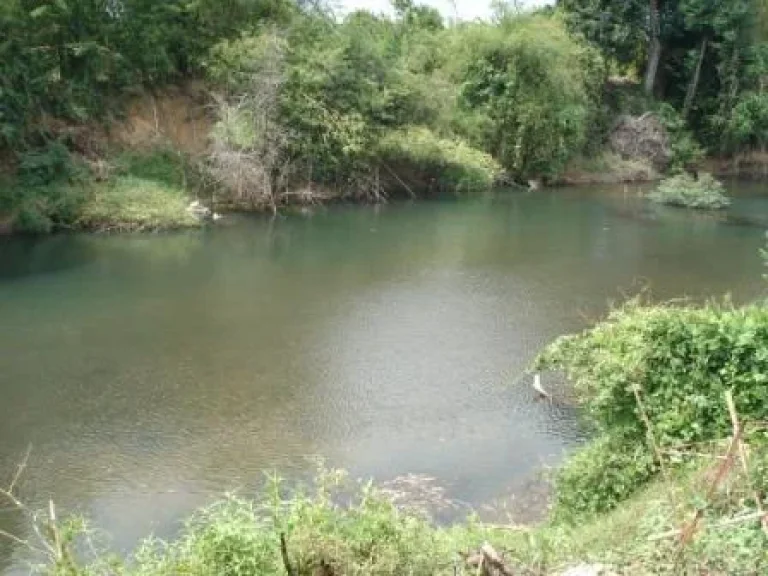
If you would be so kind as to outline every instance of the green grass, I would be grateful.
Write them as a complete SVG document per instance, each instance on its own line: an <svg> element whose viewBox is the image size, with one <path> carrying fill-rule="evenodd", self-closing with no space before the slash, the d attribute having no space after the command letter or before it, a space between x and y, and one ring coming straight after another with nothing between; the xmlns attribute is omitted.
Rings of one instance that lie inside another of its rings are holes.
<svg viewBox="0 0 768 576"><path fill-rule="evenodd" d="M130 176L118 176L109 182L93 185L91 193L79 212L77 226L85 229L101 231L151 231L195 226L199 225L199 221L187 211L189 200L183 189L158 181Z"/></svg>
<svg viewBox="0 0 768 576"><path fill-rule="evenodd" d="M187 182L183 156L170 150L160 149L146 152L126 152L100 163L105 173L97 175L88 170L82 162L70 161L78 167L49 182L37 173L42 171L30 172L35 178L22 174L0 183L0 210L14 232L29 233L48 233L59 229L105 231L151 231L196 226L200 222L188 212Z"/></svg>

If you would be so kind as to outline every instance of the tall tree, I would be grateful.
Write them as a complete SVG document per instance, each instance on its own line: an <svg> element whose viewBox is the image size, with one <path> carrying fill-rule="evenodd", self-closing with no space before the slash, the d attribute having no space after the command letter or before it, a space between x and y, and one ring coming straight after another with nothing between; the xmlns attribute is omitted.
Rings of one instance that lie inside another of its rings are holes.
<svg viewBox="0 0 768 576"><path fill-rule="evenodd" d="M648 54L644 87L646 94L651 95L653 93L662 52L661 35L661 22L659 0L649 0L648 17Z"/></svg>

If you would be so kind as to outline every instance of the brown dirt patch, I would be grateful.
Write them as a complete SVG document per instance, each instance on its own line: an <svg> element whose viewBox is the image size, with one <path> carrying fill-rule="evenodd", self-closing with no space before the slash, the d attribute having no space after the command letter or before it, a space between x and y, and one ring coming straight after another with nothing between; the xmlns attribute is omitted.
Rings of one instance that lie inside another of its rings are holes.
<svg viewBox="0 0 768 576"><path fill-rule="evenodd" d="M169 87L160 92L143 94L127 104L124 120L110 127L110 139L121 146L136 149L155 147L159 145L167 145L191 155L203 154L207 148L209 134L213 125L213 120L209 110L210 99L203 83L199 81L193 81L180 86Z"/></svg>

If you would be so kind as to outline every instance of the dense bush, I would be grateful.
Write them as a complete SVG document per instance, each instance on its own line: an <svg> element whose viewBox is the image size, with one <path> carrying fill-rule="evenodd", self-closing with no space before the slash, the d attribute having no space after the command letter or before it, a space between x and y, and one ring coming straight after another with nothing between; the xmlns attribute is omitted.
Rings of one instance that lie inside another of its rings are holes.
<svg viewBox="0 0 768 576"><path fill-rule="evenodd" d="M81 183L74 185L66 183L52 183L52 184L22 187L15 184L4 186L0 184L0 212L4 212L10 215L12 228L16 232L37 234L50 232L58 228L69 228L74 224L87 197L86 193Z"/></svg>
<svg viewBox="0 0 768 576"><path fill-rule="evenodd" d="M533 175L554 175L562 168L567 160L585 146L589 120L596 104L593 86L602 84L603 67L600 58L583 45L569 37L559 18L540 15L509 17L498 26L472 25L455 32L456 54L462 54L455 72L461 84L461 104L471 120L462 126L472 142L494 155L507 170L523 178Z"/></svg>
<svg viewBox="0 0 768 576"><path fill-rule="evenodd" d="M87 171L81 163L72 157L65 145L59 141L53 140L38 148L19 155L17 177L14 182L0 182L0 211L10 215L14 231L29 233L47 233L58 227L68 228L74 221L86 198L84 187L87 175Z"/></svg>
<svg viewBox="0 0 768 576"><path fill-rule="evenodd" d="M555 474L554 510L556 518L568 521L577 515L603 513L613 509L636 491L638 487L648 482L656 473L657 465L652 454L645 443L636 439L627 439L619 435L605 434L571 456Z"/></svg>
<svg viewBox="0 0 768 576"><path fill-rule="evenodd" d="M649 194L648 198L657 203L696 209L707 209L714 210L726 208L730 205L730 199L725 195L723 185L709 174L704 173L695 178L686 173L664 179L654 191Z"/></svg>
<svg viewBox="0 0 768 576"><path fill-rule="evenodd" d="M497 162L489 155L469 146L461 140L440 138L426 128L412 128L408 130L393 132L383 137L378 146L379 159L384 162L387 168L395 170L406 178L408 173L417 175L418 183L436 190L452 190L462 192L490 189L503 172Z"/></svg>
<svg viewBox="0 0 768 576"><path fill-rule="evenodd" d="M612 312L606 320L580 334L562 337L546 348L536 361L536 369L563 369L572 380L587 417L597 428L598 440L568 462L560 473L558 500L569 511L597 511L609 509L648 480L654 469L654 454L648 443L647 418L652 428L653 441L662 448L724 438L733 430L724 398L726 390L732 390L736 408L744 421L759 421L768 417L768 308L758 304L739 308L727 303L702 306L645 306L632 302ZM601 469L607 475L605 483L597 482ZM591 483L597 488L584 492Z"/></svg>
<svg viewBox="0 0 768 576"><path fill-rule="evenodd" d="M659 443L691 442L721 438L731 431L731 423L724 400L724 392L732 388L737 410L746 419L759 420L768 416L768 308L757 305L738 308L728 304L710 304L703 307L687 306L647 306L631 303L612 312L605 321L579 335L562 337L546 349L536 362L539 368L563 368L571 378L589 416L603 430L623 430L640 440L645 439L645 426L639 414L634 391L638 390Z"/></svg>
<svg viewBox="0 0 768 576"><path fill-rule="evenodd" d="M768 143L768 95L761 92L748 92L741 95L734 107L732 112L724 128L724 144L731 150L742 150L752 148L764 149Z"/></svg>

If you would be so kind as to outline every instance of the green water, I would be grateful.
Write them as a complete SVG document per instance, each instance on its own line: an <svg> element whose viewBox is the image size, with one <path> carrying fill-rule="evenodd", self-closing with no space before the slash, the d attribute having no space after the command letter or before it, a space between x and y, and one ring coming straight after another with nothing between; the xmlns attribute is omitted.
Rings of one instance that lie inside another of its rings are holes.
<svg viewBox="0 0 768 576"><path fill-rule="evenodd" d="M647 206L631 188L502 193L482 199L326 209L277 219L233 217L215 229L176 234L108 236L64 235L38 239L0 238L0 481L6 483L29 444L33 450L18 493L36 507L53 497L60 510L83 512L113 536L113 547L123 550L151 530L170 535L186 513L228 489L255 490L265 469L277 468L290 477L304 478L312 468L306 457L317 454L357 475L386 480L407 473L433 475L451 496L476 507L508 494L543 464L555 462L580 438L574 411L561 404L535 403L528 381L517 378L538 349L555 336L581 328L605 311L607 303L649 285L657 297L733 295L738 302L756 297L764 290L758 253L768 224L768 194L759 186L742 186L729 213L715 216ZM24 537L31 536L24 520L0 503L0 528ZM18 569L23 553L0 539L0 573ZM563 396L567 392L549 378L544 381Z"/></svg>

